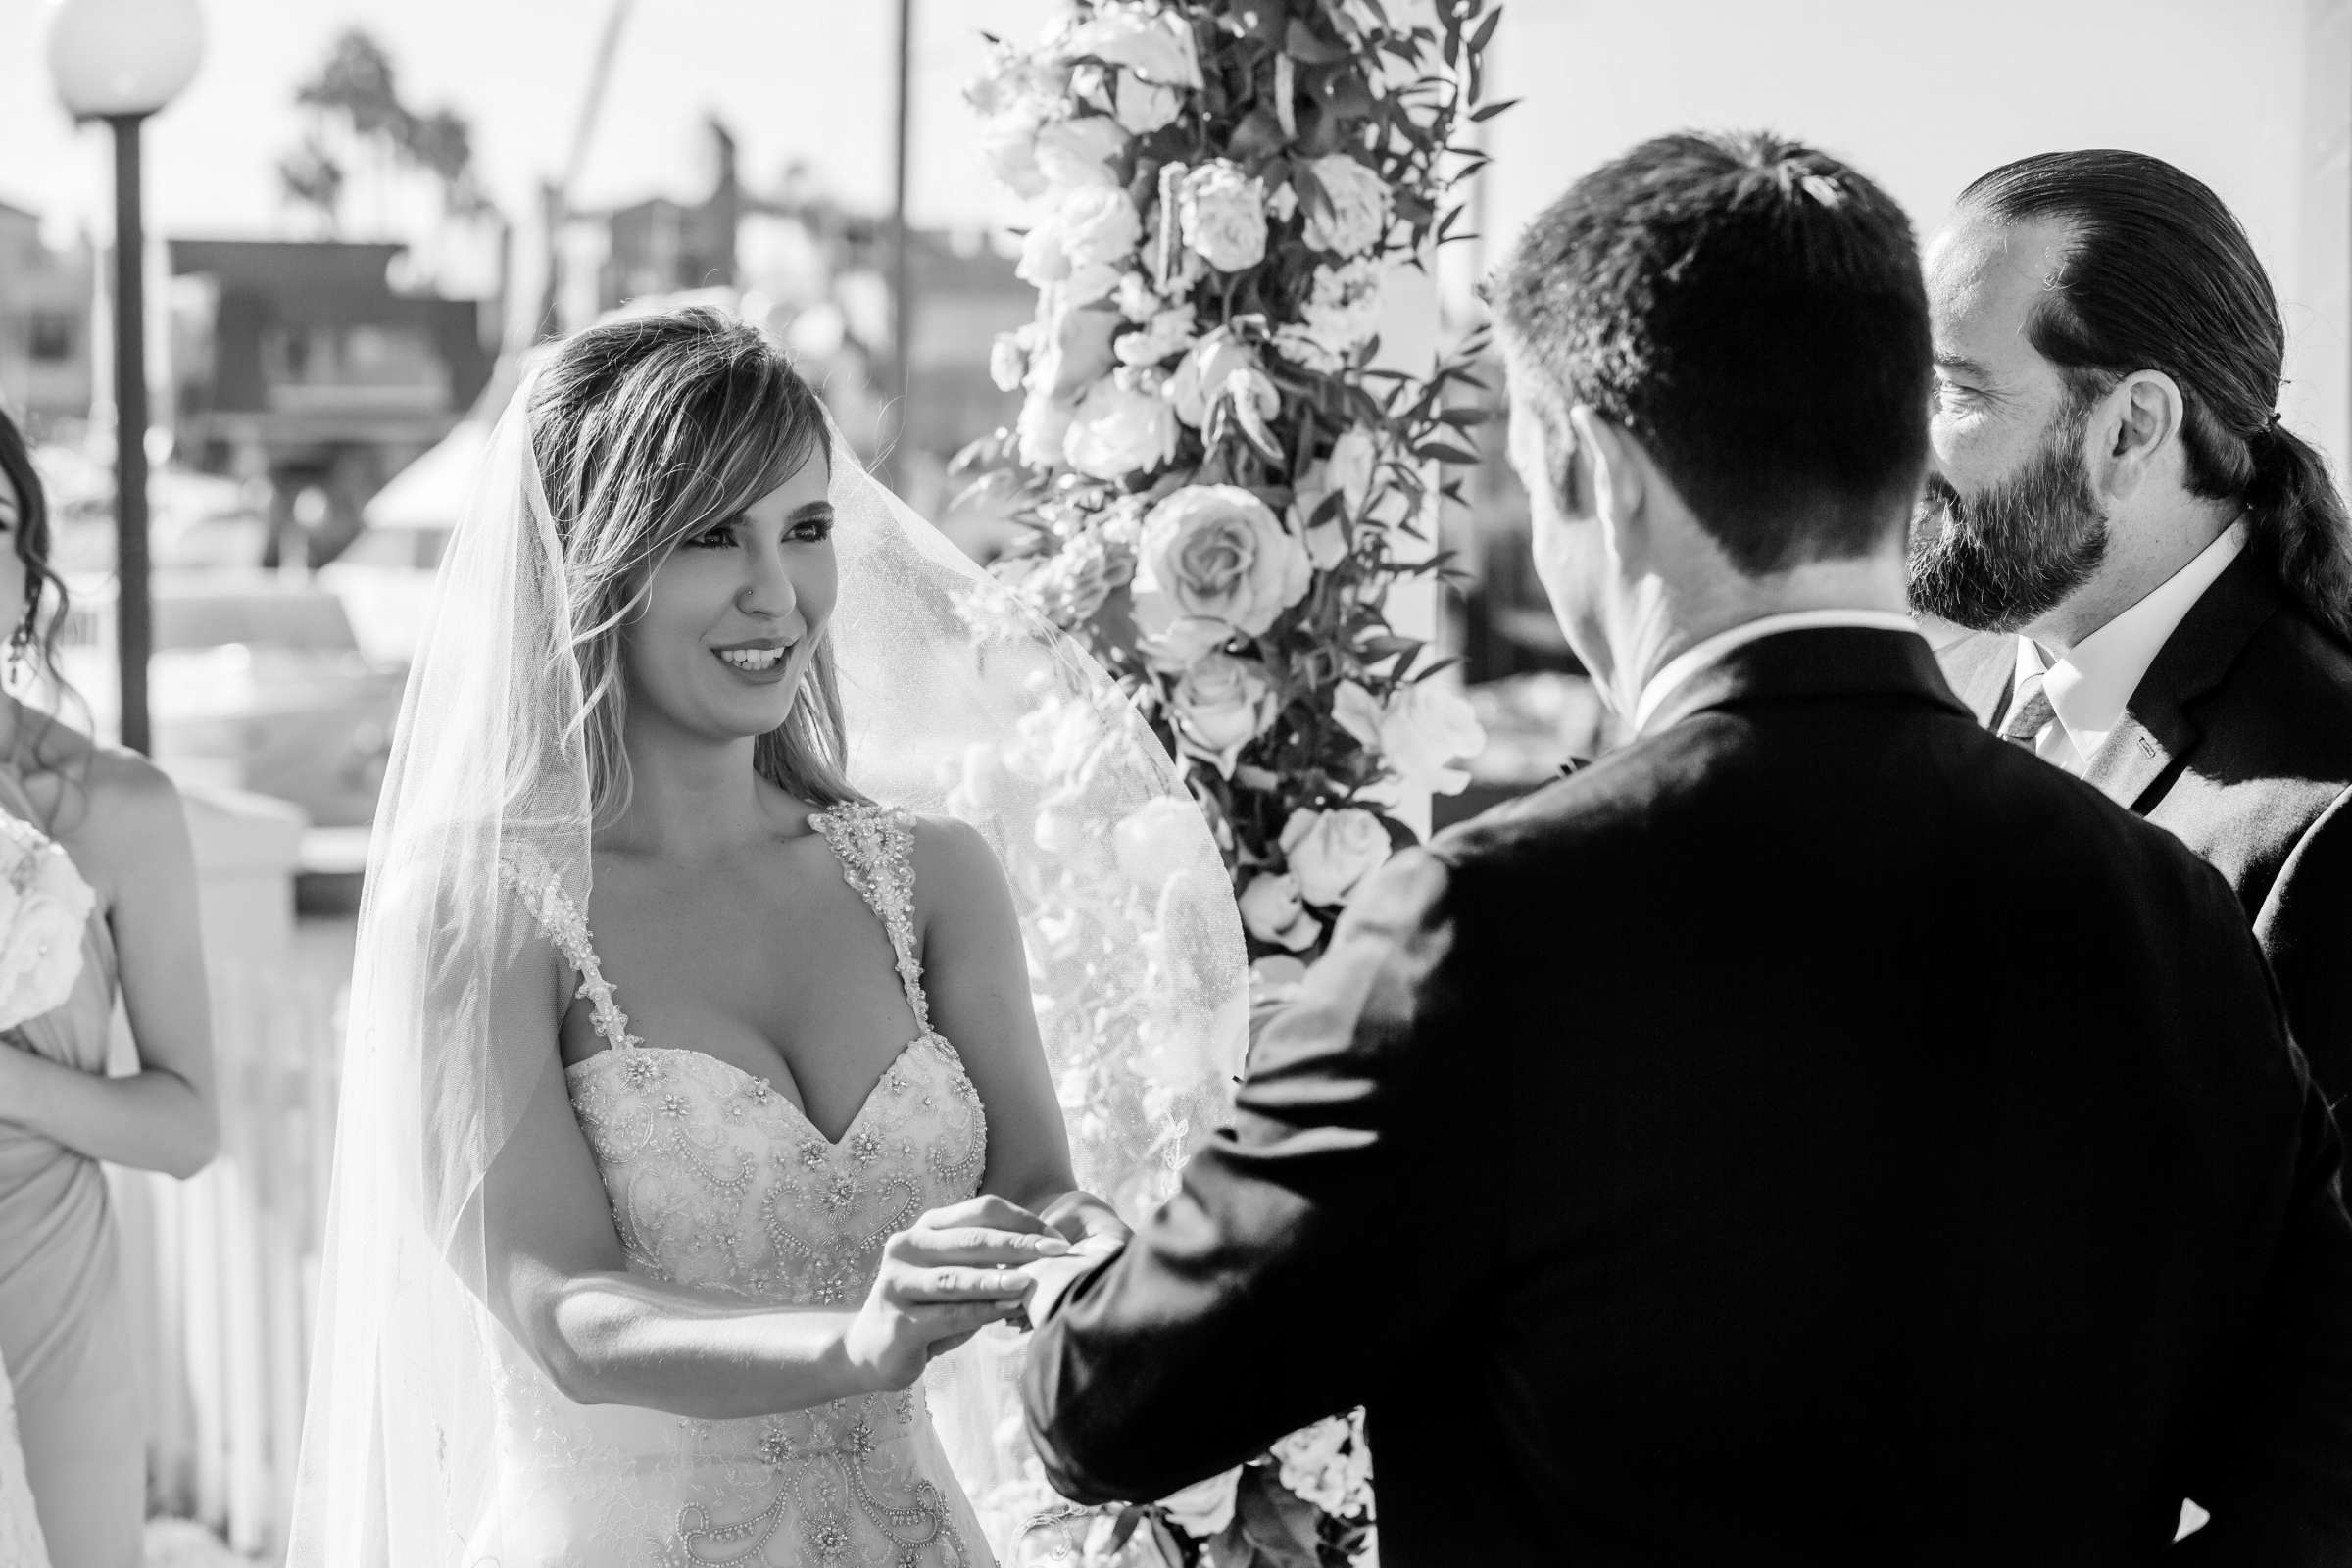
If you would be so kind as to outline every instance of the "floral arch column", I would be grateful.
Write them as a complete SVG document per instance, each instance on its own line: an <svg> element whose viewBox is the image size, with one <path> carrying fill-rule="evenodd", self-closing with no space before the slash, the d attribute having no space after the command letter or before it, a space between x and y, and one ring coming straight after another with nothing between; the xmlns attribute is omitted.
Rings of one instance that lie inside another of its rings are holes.
<svg viewBox="0 0 2352 1568"><path fill-rule="evenodd" d="M1500 17L1485 0L1077 0L1032 48L1004 46L971 91L999 173L1029 205L1019 274L1040 290L1035 320L999 340L992 368L1000 387L1024 397L1016 424L963 453L958 467L1029 528L999 569L1038 611L1086 640L1178 755L1232 868L1260 998L1276 999L1318 953L1361 878L1425 827L1428 793L1459 791L1484 735L1431 655L1436 583L1447 565L1432 543L1439 501L1455 501L1479 409L1448 405L1481 348L1478 336L1441 353L1427 265L1463 217L1447 188L1485 162L1456 138L1504 105L1480 108L1481 61ZM1352 1416L1287 1438L1272 1453L1164 1504L1097 1514L1046 1508L1015 1553L1075 1550L1085 1560L1300 1564L1362 1562L1375 1553L1368 1450Z"/></svg>

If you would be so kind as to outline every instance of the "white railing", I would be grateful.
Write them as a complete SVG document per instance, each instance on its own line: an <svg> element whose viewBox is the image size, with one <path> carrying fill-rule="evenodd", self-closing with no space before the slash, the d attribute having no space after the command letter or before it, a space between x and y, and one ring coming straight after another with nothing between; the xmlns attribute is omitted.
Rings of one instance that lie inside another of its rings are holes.
<svg viewBox="0 0 2352 1568"><path fill-rule="evenodd" d="M281 1552L292 1496L329 1179L342 1028L341 997L300 973L237 967L215 971L213 1006L221 1140L217 1161L189 1182L117 1172L123 1211L125 1283L149 1394L150 1470L154 1506L212 1526L241 1552Z"/></svg>

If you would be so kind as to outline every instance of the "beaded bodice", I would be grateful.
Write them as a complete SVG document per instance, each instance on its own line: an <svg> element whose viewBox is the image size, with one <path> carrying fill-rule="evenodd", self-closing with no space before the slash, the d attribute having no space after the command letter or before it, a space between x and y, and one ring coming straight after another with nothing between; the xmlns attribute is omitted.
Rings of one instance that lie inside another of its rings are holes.
<svg viewBox="0 0 2352 1568"><path fill-rule="evenodd" d="M552 878L508 873L575 972L604 1049L567 1069L572 1104L605 1183L630 1270L734 1298L854 1308L872 1286L886 1240L926 1211L975 1195L987 1152L984 1110L954 1048L931 1028L912 918L911 816L897 809L851 805L810 819L889 934L900 977L920 1032L891 1062L838 1141L827 1139L786 1095L705 1052L645 1042L635 1035L599 964L585 917ZM668 1563L903 1565L986 1563L987 1555L937 1448L919 1387L752 1421L681 1422L680 1474L664 1483L673 1530L644 1560Z"/></svg>

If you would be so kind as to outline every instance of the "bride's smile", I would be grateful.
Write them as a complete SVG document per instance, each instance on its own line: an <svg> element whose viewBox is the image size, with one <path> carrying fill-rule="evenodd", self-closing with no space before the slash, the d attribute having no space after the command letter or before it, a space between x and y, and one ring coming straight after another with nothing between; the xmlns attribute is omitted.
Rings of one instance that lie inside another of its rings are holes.
<svg viewBox="0 0 2352 1568"><path fill-rule="evenodd" d="M773 731L789 716L838 596L827 462L814 456L782 484L735 514L684 533L649 578L639 617L624 632L623 669L633 703L646 717L713 739L737 742Z"/></svg>

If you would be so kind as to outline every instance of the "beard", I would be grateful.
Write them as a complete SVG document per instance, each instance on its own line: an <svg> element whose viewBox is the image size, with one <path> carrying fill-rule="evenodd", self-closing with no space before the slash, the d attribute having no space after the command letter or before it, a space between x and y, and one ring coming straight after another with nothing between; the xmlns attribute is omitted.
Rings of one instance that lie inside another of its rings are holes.
<svg viewBox="0 0 2352 1568"><path fill-rule="evenodd" d="M2017 632L2052 611L2085 583L2103 564L2109 547L2108 519L2092 493L2081 444L2088 408L2082 406L2062 413L2044 443L2021 471L1966 498L1939 475L1930 473L1914 514L1908 563L1910 602L1916 612L1979 631Z"/></svg>

